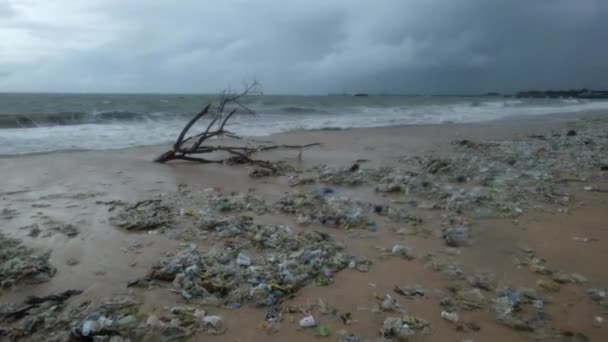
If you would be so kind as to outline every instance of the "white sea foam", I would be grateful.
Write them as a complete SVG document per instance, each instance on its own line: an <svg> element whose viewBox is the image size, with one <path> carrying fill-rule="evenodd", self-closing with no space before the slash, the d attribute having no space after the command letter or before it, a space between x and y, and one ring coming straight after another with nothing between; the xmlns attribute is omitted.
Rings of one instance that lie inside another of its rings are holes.
<svg viewBox="0 0 608 342"><path fill-rule="evenodd" d="M239 116L228 129L239 134L250 136L261 136L298 129L309 130L332 128L346 129L351 128L423 124L458 123L480 122L514 116L528 116L558 113L569 113L599 110L608 110L608 101L571 101L557 100L545 103L529 102L516 99L509 99L479 102L464 98L457 101L441 104L382 106L348 106L337 108L328 108L311 111L290 109L292 113L282 113L280 108L266 111L260 110L259 116ZM173 141L185 123L184 116L173 118L154 115L144 120L128 121L114 121L101 124L80 124L23 128L0 129L0 155L8 155L66 150L101 150L167 143Z"/></svg>

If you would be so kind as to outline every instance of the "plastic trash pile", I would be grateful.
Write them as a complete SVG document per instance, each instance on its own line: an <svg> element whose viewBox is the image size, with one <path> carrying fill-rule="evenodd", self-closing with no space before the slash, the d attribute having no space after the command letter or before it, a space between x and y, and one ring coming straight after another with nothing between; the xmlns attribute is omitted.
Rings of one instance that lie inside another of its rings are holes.
<svg viewBox="0 0 608 342"><path fill-rule="evenodd" d="M226 194L221 192L213 191L206 191L210 207L219 212L242 211L246 211L253 212L257 214L262 214L270 211L270 207L263 198L249 193L245 194L235 192Z"/></svg>
<svg viewBox="0 0 608 342"><path fill-rule="evenodd" d="M140 311L141 303L131 296L119 296L96 303L87 299L78 305L68 306L64 302L72 296L80 294L82 292L71 290L64 293L41 297L30 297L22 305L8 304L0 305L0 337L16 340L27 337L31 340L43 340L51 342L78 341L104 341L111 342L146 341L172 341L183 340L199 332L211 335L220 335L226 331L221 316L211 315L204 310L189 306L178 306L168 309L164 313L147 315Z"/></svg>
<svg viewBox="0 0 608 342"><path fill-rule="evenodd" d="M18 240L8 237L0 232L0 288L8 288L21 283L32 284L45 282L55 275L56 269L49 263L50 252L39 252L25 246Z"/></svg>
<svg viewBox="0 0 608 342"><path fill-rule="evenodd" d="M151 199L140 201L134 204L122 207L114 216L110 217L110 223L121 228L132 231L140 231L156 229L170 224L174 221L175 213L171 206L165 203L160 199Z"/></svg>
<svg viewBox="0 0 608 342"><path fill-rule="evenodd" d="M544 327L548 324L548 316L544 311L544 300L541 299L534 289L520 288L521 289L506 288L498 291L497 296L493 301L493 308L498 322L514 329L526 331L534 331Z"/></svg>
<svg viewBox="0 0 608 342"><path fill-rule="evenodd" d="M424 320L411 315L405 315L402 317L388 317L383 321L380 332L385 341L398 341L403 342L410 341L415 334L428 334L430 331L430 324Z"/></svg>
<svg viewBox="0 0 608 342"><path fill-rule="evenodd" d="M284 194L286 195L279 200L276 206L280 212L295 215L298 223L303 225L316 224L349 229L350 228L359 228L372 227L375 225L369 216L370 209L370 205L365 203L359 202L346 197L326 195L313 191L295 191Z"/></svg>
<svg viewBox="0 0 608 342"><path fill-rule="evenodd" d="M463 140L453 141L454 152L446 156L432 154L414 157L406 161L413 167L407 170L387 167L373 168L364 168L356 164L350 167L335 168L324 166L316 167L317 176L304 181L295 182L291 185L307 184L312 181L341 186L375 185L376 191L386 193L402 193L424 200L432 200L437 208L441 208L451 213L467 213L479 217L502 216L518 216L534 202L562 205L567 205L571 198L558 189L558 183L589 181L594 178L599 170L608 166L608 137L600 126L584 125L576 131L562 132L546 135L537 135L521 139L498 140L485 143Z"/></svg>
<svg viewBox="0 0 608 342"><path fill-rule="evenodd" d="M257 214L264 214L272 209L263 198L250 193L225 193L218 189L209 188L194 195L188 190L184 190L174 193L165 194L156 198L140 201L132 204L122 203L111 208L120 207L110 219L110 223L120 228L133 231L142 231L173 227L178 223L193 222L190 218L201 219L207 217L212 213L249 212ZM198 210L193 208L204 208L204 210Z"/></svg>
<svg viewBox="0 0 608 342"><path fill-rule="evenodd" d="M313 231L305 231L295 235L283 226L259 226L260 232L248 231L244 232L256 249L265 251L263 256L257 257L235 248L228 246L222 250L214 250L200 251L193 246L163 260L152 270L147 279L151 284L159 280L161 285L170 281L172 288L187 300L197 298L208 304L215 304L230 307L239 307L242 303L251 302L258 306L274 306L285 296L314 281L318 285L327 285L333 281L333 275L347 266L350 258L343 254L343 246L326 234Z"/></svg>

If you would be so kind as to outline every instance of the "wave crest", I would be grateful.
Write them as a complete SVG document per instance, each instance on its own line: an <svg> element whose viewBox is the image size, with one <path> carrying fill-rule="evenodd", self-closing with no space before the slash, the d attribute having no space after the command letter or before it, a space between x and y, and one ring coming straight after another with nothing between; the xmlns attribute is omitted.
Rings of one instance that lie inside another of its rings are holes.
<svg viewBox="0 0 608 342"><path fill-rule="evenodd" d="M0 114L0 129L5 128L31 128L36 127L59 126L77 125L86 124L106 124L118 122L133 122L151 120L157 120L170 117L176 117L189 116L189 114L146 113L142 113L129 111L100 111L91 113L81 112L63 112L36 114Z"/></svg>

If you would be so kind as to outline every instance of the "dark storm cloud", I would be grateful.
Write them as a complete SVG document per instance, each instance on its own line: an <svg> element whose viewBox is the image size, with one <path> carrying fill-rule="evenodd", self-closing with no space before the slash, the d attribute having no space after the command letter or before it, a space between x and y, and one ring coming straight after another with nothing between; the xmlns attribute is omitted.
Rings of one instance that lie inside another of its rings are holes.
<svg viewBox="0 0 608 342"><path fill-rule="evenodd" d="M349 91L422 93L464 93L494 90L509 91L523 88L608 87L608 46L604 43L608 28L608 2L603 0L508 0L471 0L287 1L279 3L270 0L184 1L146 1L92 0L80 2L65 0L0 0L0 70L8 73L0 81L0 90L24 90L188 92L212 92L228 85L239 86L242 81L256 77L262 81L267 93L317 93Z"/></svg>

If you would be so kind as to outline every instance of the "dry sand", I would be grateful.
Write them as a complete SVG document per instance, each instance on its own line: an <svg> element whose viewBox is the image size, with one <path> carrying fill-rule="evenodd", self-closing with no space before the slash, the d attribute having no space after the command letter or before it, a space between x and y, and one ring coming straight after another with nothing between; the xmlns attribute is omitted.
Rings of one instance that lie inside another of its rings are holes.
<svg viewBox="0 0 608 342"><path fill-rule="evenodd" d="M127 281L144 276L166 251L173 250L180 242L158 234L131 233L115 228L108 223L108 207L95 202L116 200L133 201L165 192L172 192L184 184L191 189L219 187L226 191L253 191L273 202L289 189L286 177L251 179L247 175L251 168L246 166L202 165L180 162L163 165L149 162L166 147L146 147L127 150L47 154L0 159L0 208L14 209L19 213L9 220L0 220L1 230L33 247L52 250L51 261L58 271L51 281L39 285L22 287L2 292L0 303L19 302L29 295L41 295L73 288L85 290L82 295L70 300L77 302L87 298L95 300L132 291L144 301L143 310L150 313L184 302L179 296L164 289L148 290L131 290L126 288ZM534 287L540 276L514 266L513 255L521 243L528 244L553 267L583 274L590 283L579 285L564 285L559 292L549 294L552 303L546 305L554 331L571 331L583 333L593 341L608 341L608 326L593 327L594 316L608 317L606 310L589 299L586 292L589 287L608 287L608 274L605 263L608 258L608 193L583 192L584 182L563 185L575 195L569 215L533 210L516 219L492 219L476 221L476 225L484 228L470 247L461 249L462 254L454 257L468 270L492 270L501 282L518 286ZM392 294L408 312L431 322L431 333L413 339L423 341L461 341L469 338L475 341L525 341L534 339L535 333L519 332L498 324L490 307L471 313L463 311L461 319L474 320L481 326L481 332L458 332L451 323L440 318L439 297L431 295L423 299L413 300L398 296L392 290L395 285L419 284L427 289L444 289L451 284L419 260L381 259L376 247L403 243L415 248L418 253L444 253L445 246L440 239L421 236L401 237L383 227L361 239L334 228L314 227L331 234L344 243L350 253L375 260L368 274L348 269L337 274L333 285L320 287L312 285L301 290L289 305L305 304L322 298L342 312L351 312L356 323L345 327L338 318L319 317L334 333L345 328L365 340L374 340L387 313L375 314L368 309L375 303L374 294ZM481 124L419 126L288 133L270 137L273 141L295 143L318 141L323 143L322 147L305 150L300 162L295 151L269 153L268 158L285 160L299 168L307 168L321 163L343 166L352 164L356 159L369 159L368 165L398 164L399 160L428 152L450 153L450 141L464 138L472 140L497 139L567 129L575 120L588 120L592 116L546 117L522 120L504 120ZM246 341L304 341L316 338L314 332L298 330L297 322L303 315L287 317L276 335L268 336L257 328L263 322L265 310L246 306L236 310L214 310L224 317L228 331L218 338L198 334L191 340ZM50 220L73 223L81 232L72 239L58 232L31 238L21 227ZM367 188L339 188L344 194L373 201L384 200ZM425 215L428 226L439 225L439 214L431 211ZM573 240L574 236L595 238L587 243ZM295 225L289 218L277 216L276 220ZM77 260L77 265L68 265L69 260Z"/></svg>

